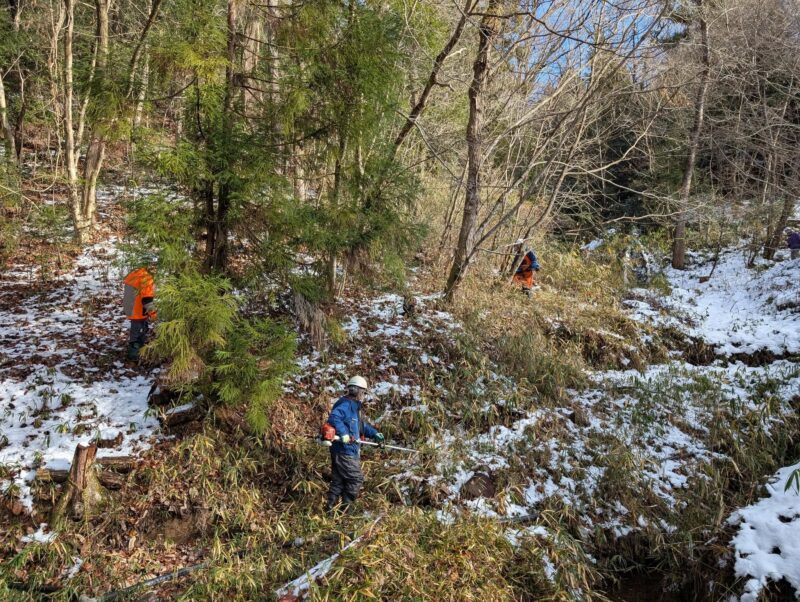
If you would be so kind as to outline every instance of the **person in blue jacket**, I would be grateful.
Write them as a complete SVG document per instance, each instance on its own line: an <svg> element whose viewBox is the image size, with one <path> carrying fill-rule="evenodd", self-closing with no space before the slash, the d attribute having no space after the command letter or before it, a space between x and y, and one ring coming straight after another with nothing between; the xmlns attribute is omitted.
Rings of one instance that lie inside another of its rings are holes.
<svg viewBox="0 0 800 602"><path fill-rule="evenodd" d="M374 440L379 443L383 443L384 437L376 428L361 419L361 407L367 391L367 382L362 376L355 376L347 383L347 393L334 404L327 422L335 428L337 439L333 441L330 451L331 457L332 476L327 502L328 512L333 511L340 501L345 509L356 500L364 480L360 464L360 452L358 440L363 436Z"/></svg>

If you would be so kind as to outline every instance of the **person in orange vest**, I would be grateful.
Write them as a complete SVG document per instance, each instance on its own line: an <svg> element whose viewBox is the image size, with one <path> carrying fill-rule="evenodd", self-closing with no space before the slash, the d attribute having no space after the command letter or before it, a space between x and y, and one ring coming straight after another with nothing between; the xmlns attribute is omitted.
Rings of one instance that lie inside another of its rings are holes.
<svg viewBox="0 0 800 602"><path fill-rule="evenodd" d="M535 284L534 273L540 271L540 266L537 258L533 250L528 250L521 262L514 275L513 280L514 284L521 284L522 290L526 295L530 296L531 290Z"/></svg>
<svg viewBox="0 0 800 602"><path fill-rule="evenodd" d="M126 316L130 321L130 329L127 355L129 360L138 360L140 349L145 343L149 328L149 322L157 317L154 305L155 288L154 279L149 269L145 267L140 267L127 275L124 280L123 307Z"/></svg>

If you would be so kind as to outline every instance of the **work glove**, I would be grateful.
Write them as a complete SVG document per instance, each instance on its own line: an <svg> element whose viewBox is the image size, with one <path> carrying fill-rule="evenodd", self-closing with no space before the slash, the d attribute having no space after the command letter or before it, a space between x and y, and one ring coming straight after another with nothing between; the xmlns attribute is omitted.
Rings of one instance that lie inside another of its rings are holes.
<svg viewBox="0 0 800 602"><path fill-rule="evenodd" d="M349 436L351 435L344 435L340 437L341 442L345 444L349 444L353 439Z"/></svg>
<svg viewBox="0 0 800 602"><path fill-rule="evenodd" d="M385 442L385 438L383 434L379 432L374 436L374 440L382 447L383 447Z"/></svg>

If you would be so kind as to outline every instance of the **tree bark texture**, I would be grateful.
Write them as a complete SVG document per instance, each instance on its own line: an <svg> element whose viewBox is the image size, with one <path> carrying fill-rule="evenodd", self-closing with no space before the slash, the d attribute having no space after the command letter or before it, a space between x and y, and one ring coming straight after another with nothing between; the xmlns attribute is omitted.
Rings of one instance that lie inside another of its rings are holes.
<svg viewBox="0 0 800 602"><path fill-rule="evenodd" d="M51 525L57 525L68 517L78 520L91 513L92 509L102 500L102 489L94 465L97 449L96 444L78 444L75 450L66 485L52 512Z"/></svg>
<svg viewBox="0 0 800 602"><path fill-rule="evenodd" d="M701 132L703 128L705 107L710 78L710 54L707 22L702 14L698 19L701 40L702 64L699 87L695 98L693 123L689 135L689 145L679 195L679 211L676 221L674 232L672 255L672 266L677 269L685 269L687 206L691 190L694 169L696 164ZM702 11L703 7L702 0L697 0L697 8Z"/></svg>
<svg viewBox="0 0 800 602"><path fill-rule="evenodd" d="M97 182L105 155L105 136L102 130L105 123L101 122L92 124L83 172L83 185L80 208L86 228L83 234L87 239L96 224L96 194ZM95 0L97 57L96 75L100 77L101 85L106 76L108 67L109 41L109 18L110 0ZM84 238L80 242L87 242Z"/></svg>
<svg viewBox="0 0 800 602"><path fill-rule="evenodd" d="M8 165L16 166L16 155L14 147L14 133L11 127L10 123L3 79L3 74L0 72L0 134L3 138L5 153L5 160Z"/></svg>
<svg viewBox="0 0 800 602"><path fill-rule="evenodd" d="M480 179L482 138L483 96L489 77L489 58L492 46L500 28L500 18L494 14L498 8L499 0L491 0L486 13L481 19L479 30L479 46L473 66L473 76L468 93L469 105L469 114L466 133L467 153L467 167L465 200L459 237L445 291L446 298L451 299L457 287L465 275L474 243L475 230L480 206Z"/></svg>

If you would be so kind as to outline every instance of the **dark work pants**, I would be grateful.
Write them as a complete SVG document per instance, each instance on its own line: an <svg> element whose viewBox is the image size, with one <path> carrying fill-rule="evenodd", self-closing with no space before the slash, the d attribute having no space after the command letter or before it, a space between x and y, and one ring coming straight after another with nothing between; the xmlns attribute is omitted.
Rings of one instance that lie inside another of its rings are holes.
<svg viewBox="0 0 800 602"><path fill-rule="evenodd" d="M143 319L141 320L130 320L130 327L128 351L128 357L131 359L138 359L139 351L142 346L144 346L149 329L149 319Z"/></svg>
<svg viewBox="0 0 800 602"><path fill-rule="evenodd" d="M348 505L355 501L363 484L364 478L360 468L360 457L331 452L331 459L332 477L328 497L328 510L332 509L341 498L343 504Z"/></svg>

